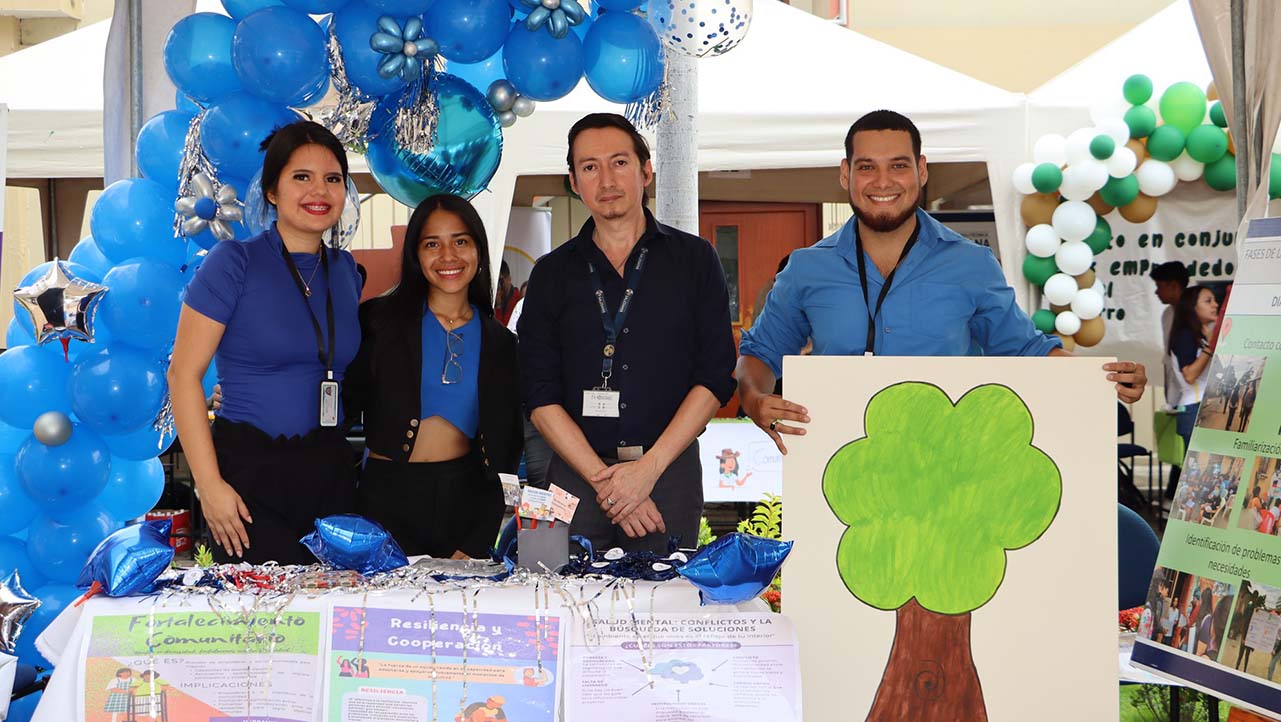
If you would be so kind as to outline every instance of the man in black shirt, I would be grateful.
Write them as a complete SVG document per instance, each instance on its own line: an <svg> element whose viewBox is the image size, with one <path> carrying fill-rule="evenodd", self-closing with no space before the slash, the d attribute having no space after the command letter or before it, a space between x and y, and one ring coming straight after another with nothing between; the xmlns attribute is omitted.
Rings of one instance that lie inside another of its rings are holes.
<svg viewBox="0 0 1281 722"><path fill-rule="evenodd" d="M683 545L694 546L702 510L701 470L696 439L710 418L732 397L736 354L729 318L727 289L717 252L706 240L657 223L645 207L646 189L654 176L645 139L622 116L602 113L585 116L569 131L568 161L571 185L592 214L577 236L541 259L534 268L518 325L524 407L555 453L546 479L585 500L576 513L570 533L586 535L597 546L666 551L668 535L679 537Z"/></svg>

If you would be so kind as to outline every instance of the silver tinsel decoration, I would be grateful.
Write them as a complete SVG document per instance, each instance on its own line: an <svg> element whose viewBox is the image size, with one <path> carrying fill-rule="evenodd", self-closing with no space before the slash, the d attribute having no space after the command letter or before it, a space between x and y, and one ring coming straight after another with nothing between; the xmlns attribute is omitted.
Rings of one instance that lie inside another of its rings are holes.
<svg viewBox="0 0 1281 722"><path fill-rule="evenodd" d="M152 429L159 433L157 441L157 454L164 451L164 441L167 436L176 436L176 429L171 398L167 389L163 403L152 424Z"/></svg>
<svg viewBox="0 0 1281 722"><path fill-rule="evenodd" d="M207 111L203 110L192 119L185 139L178 177L179 186L176 200L193 195L193 177L203 174L209 182L215 196L222 187L218 179L216 170L203 151L201 140L201 127ZM173 225L175 238L184 238L188 235L184 232L183 225L188 216L176 209Z"/></svg>
<svg viewBox="0 0 1281 722"><path fill-rule="evenodd" d="M365 98L357 88L350 83L345 70L345 62L331 22L327 48L331 69L331 84L338 97L337 104L321 112L316 121L329 129L348 150L362 154L366 152L369 136L371 116L376 105L376 101Z"/></svg>
<svg viewBox="0 0 1281 722"><path fill-rule="evenodd" d="M395 100L395 108L392 122L396 144L410 153L424 155L430 153L435 144L439 112L436 95L431 86L434 74L439 71L434 63L415 81L409 84Z"/></svg>
<svg viewBox="0 0 1281 722"><path fill-rule="evenodd" d="M642 99L627 104L625 111L625 117L639 129L651 130L657 127L665 112L669 112L670 101L669 96L669 86L665 76L664 80L654 92Z"/></svg>

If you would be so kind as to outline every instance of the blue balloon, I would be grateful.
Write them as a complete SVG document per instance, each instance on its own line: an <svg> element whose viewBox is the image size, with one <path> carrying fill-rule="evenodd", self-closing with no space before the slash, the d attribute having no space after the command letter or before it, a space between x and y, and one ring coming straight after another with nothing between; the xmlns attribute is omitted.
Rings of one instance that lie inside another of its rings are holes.
<svg viewBox="0 0 1281 722"><path fill-rule="evenodd" d="M601 8L606 10L625 11L633 10L641 6L647 0L596 0L596 4Z"/></svg>
<svg viewBox="0 0 1281 722"><path fill-rule="evenodd" d="M8 456L12 456L16 454L21 445L32 432L31 429L25 429L12 426L6 423L0 422L0 454Z"/></svg>
<svg viewBox="0 0 1281 722"><path fill-rule="evenodd" d="M336 12L348 5L351 0L284 0L286 5L310 15L317 15Z"/></svg>
<svg viewBox="0 0 1281 722"><path fill-rule="evenodd" d="M254 12L241 20L237 26L232 43L233 64L244 90L272 102L292 106L301 104L304 100L314 98L316 93L327 85L329 66L325 37L318 25L305 14L289 7L268 7Z"/></svg>
<svg viewBox="0 0 1281 722"><path fill-rule="evenodd" d="M180 91L200 102L206 103L225 95L239 91L242 87L232 64L231 43L236 24L231 18L214 13L195 13L178 21L171 30L166 40L163 54L166 71Z"/></svg>
<svg viewBox="0 0 1281 722"><path fill-rule="evenodd" d="M36 571L29 557L26 543L11 536L0 536L0 579L6 577L15 570L19 572L21 582L24 589L35 579L42 576Z"/></svg>
<svg viewBox="0 0 1281 722"><path fill-rule="evenodd" d="M20 484L25 493L44 508L45 512L61 518L69 511L81 508L100 493L107 483L110 457L107 446L98 435L83 424L73 423L71 438L59 446L47 446L32 436L26 440L17 453L16 464Z"/></svg>
<svg viewBox="0 0 1281 722"><path fill-rule="evenodd" d="M67 606L75 603L85 592L74 586L66 584L45 584L37 588L28 590L30 594L40 600L41 604L24 625L22 635L18 638L16 653L22 663L42 666L48 668L52 666L35 648L35 640ZM24 578L24 588L27 584Z"/></svg>
<svg viewBox="0 0 1281 722"><path fill-rule="evenodd" d="M679 574L699 589L702 604L738 604L759 596L775 577L791 550L793 543L735 532L720 537L700 550L684 565L678 568Z"/></svg>
<svg viewBox="0 0 1281 722"><path fill-rule="evenodd" d="M366 0L370 5L388 14L395 13L400 13L421 14L427 11L436 0Z"/></svg>
<svg viewBox="0 0 1281 722"><path fill-rule="evenodd" d="M574 89L583 75L583 55L582 42L576 34L572 33L561 39L554 38L546 30L530 31L521 24L516 24L511 30L503 50L506 76L520 94L537 101L549 101L563 97Z"/></svg>
<svg viewBox="0 0 1281 722"><path fill-rule="evenodd" d="M178 178L187 132L194 115L171 109L155 115L140 129L136 144L136 158L139 170L144 177L155 181L166 187L172 187L176 192L179 182Z"/></svg>
<svg viewBox="0 0 1281 722"><path fill-rule="evenodd" d="M507 0L436 0L424 16L427 35L436 40L439 45L441 54L447 59L465 63L480 62L499 50L503 45L510 27L512 10Z"/></svg>
<svg viewBox="0 0 1281 722"><path fill-rule="evenodd" d="M391 570L408 565L407 558L393 537L380 525L376 522L354 514L341 514L315 520L315 529L300 540L320 561L340 569L353 570L365 575Z"/></svg>
<svg viewBox="0 0 1281 722"><path fill-rule="evenodd" d="M8 350L0 356L0 420L9 425L29 432L37 416L48 411L60 411L71 414L71 399L68 389L70 377L71 365L36 346L19 346Z"/></svg>
<svg viewBox="0 0 1281 722"><path fill-rule="evenodd" d="M333 33L339 42L347 76L350 82L364 95L371 98L378 98L398 90L406 85L397 73L386 79L377 73L379 65L387 56L373 49L370 44L370 39L379 29L377 23L380 16L389 15L402 29L409 16L398 13L389 13L362 0L355 0L333 15L332 23Z"/></svg>
<svg viewBox="0 0 1281 722"><path fill-rule="evenodd" d="M229 96L210 106L202 123L201 142L205 153L217 168L220 176L250 177L261 168L264 153L258 148L274 129L294 122L300 118L287 107L250 95L241 93ZM181 266L181 260L170 265Z"/></svg>
<svg viewBox="0 0 1281 722"><path fill-rule="evenodd" d="M18 477L15 455L0 454L0 535L11 534L27 527L39 510L38 505L24 490Z"/></svg>
<svg viewBox="0 0 1281 722"><path fill-rule="evenodd" d="M223 7L230 16L235 20L239 20L256 11L265 8L283 6L282 0L222 0Z"/></svg>
<svg viewBox="0 0 1281 722"><path fill-rule="evenodd" d="M180 112L186 113L192 115L197 115L205 109L179 89L175 94L175 109Z"/></svg>
<svg viewBox="0 0 1281 722"><path fill-rule="evenodd" d="M145 425L143 428L136 431L124 434L105 434L101 437L106 443L112 456L133 460L144 460L154 458L167 451L176 439L176 433L172 430L167 430L163 433Z"/></svg>
<svg viewBox="0 0 1281 722"><path fill-rule="evenodd" d="M474 63L449 62L447 66L447 72L465 81L477 89L483 94L487 93L488 89L494 81L505 78L505 71L503 65L503 55L501 49L484 60Z"/></svg>
<svg viewBox="0 0 1281 722"><path fill-rule="evenodd" d="M64 270L70 275L93 283L101 284L105 275L78 263L69 261L62 261ZM26 335L35 340L35 329L30 315L15 298L13 302L14 318L21 326ZM19 283L19 287L25 287L35 283L46 275L53 266L54 261L48 261L37 265L24 276ZM52 349L56 348L61 356L60 344L50 342L45 347ZM16 344L11 344L6 348L12 348Z"/></svg>
<svg viewBox="0 0 1281 722"><path fill-rule="evenodd" d="M166 387L164 364L151 354L116 344L112 347L83 354L73 365L70 389L73 409L77 417L96 431L104 433L129 433L153 422L163 403Z"/></svg>
<svg viewBox="0 0 1281 722"><path fill-rule="evenodd" d="M104 190L93 206L90 217L91 234L103 254L115 263L136 257L148 257L177 266L185 258L185 245L173 235L174 193L155 181L138 178L129 178L113 183Z"/></svg>
<svg viewBox="0 0 1281 722"><path fill-rule="evenodd" d="M105 296L98 315L107 322L117 343L154 351L167 351L175 338L185 282L177 267L145 258L134 258L121 263L109 272L103 282L110 290Z"/></svg>
<svg viewBox="0 0 1281 722"><path fill-rule="evenodd" d="M590 87L601 97L612 102L624 104L647 97L657 89L663 81L665 62L664 46L654 30L646 20L628 12L605 12L594 22L583 43L583 51L585 74Z"/></svg>
<svg viewBox="0 0 1281 722"><path fill-rule="evenodd" d="M94 549L76 581L78 587L87 589L96 581L108 596L113 597L147 594L154 591L154 581L166 570L173 560L174 551L169 542L171 520L165 519L133 524L113 532Z"/></svg>
<svg viewBox="0 0 1281 722"><path fill-rule="evenodd" d="M95 504L91 504L81 508L59 520L47 515L40 515L31 523L27 544L27 552L36 571L53 582L64 584L74 584L91 552L96 546L121 525Z"/></svg>
<svg viewBox="0 0 1281 722"><path fill-rule="evenodd" d="M6 329L5 346L6 349L21 346L36 346L37 342L33 334L26 329L21 322L21 317L15 315L10 321ZM48 348L54 345L49 343Z"/></svg>
<svg viewBox="0 0 1281 722"><path fill-rule="evenodd" d="M84 236L73 248L67 259L69 263L88 269L101 279L111 268L114 264L103 253L91 236Z"/></svg>
<svg viewBox="0 0 1281 722"><path fill-rule="evenodd" d="M484 94L464 81L447 74L437 74L434 79L439 115L437 138L432 150L425 155L412 153L396 144L394 131L390 125L398 99L395 95L386 99L375 109L370 122L378 136L370 145L366 157L371 173L382 188L396 199L412 208L428 196L447 192L470 199L485 188L499 166L502 150L502 128Z"/></svg>
<svg viewBox="0 0 1281 722"><path fill-rule="evenodd" d="M106 486L95 501L114 518L128 520L140 517L153 509L163 493L165 482L165 476L163 466L159 459L131 460L113 456L110 465L110 475Z"/></svg>
<svg viewBox="0 0 1281 722"><path fill-rule="evenodd" d="M41 690L12 701L9 706L7 722L30 722L42 697L43 690Z"/></svg>

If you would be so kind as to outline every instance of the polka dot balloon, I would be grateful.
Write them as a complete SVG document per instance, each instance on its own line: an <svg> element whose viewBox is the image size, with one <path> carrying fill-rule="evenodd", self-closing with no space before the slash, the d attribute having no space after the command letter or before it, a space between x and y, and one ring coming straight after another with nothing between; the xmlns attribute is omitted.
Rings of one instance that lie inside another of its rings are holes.
<svg viewBox="0 0 1281 722"><path fill-rule="evenodd" d="M753 0L648 0L648 20L668 48L697 58L724 54L738 45L747 34L753 14Z"/></svg>

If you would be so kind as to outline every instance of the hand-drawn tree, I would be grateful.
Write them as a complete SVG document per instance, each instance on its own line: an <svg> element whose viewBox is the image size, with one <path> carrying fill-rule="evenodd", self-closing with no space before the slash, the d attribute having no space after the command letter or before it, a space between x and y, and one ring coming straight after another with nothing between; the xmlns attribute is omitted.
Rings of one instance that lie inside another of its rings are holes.
<svg viewBox="0 0 1281 722"><path fill-rule="evenodd" d="M994 383L973 388L954 404L939 387L927 383L905 382L880 390L866 406L864 437L842 446L826 464L822 490L835 515L846 525L835 559L842 579L855 598L874 608L896 612L896 635L868 722L973 722L988 719L970 645L971 612L991 600L1004 579L1007 551L1030 545L1046 531L1059 510L1062 478L1054 461L1032 444L1033 419L1026 405L1012 389Z"/></svg>

